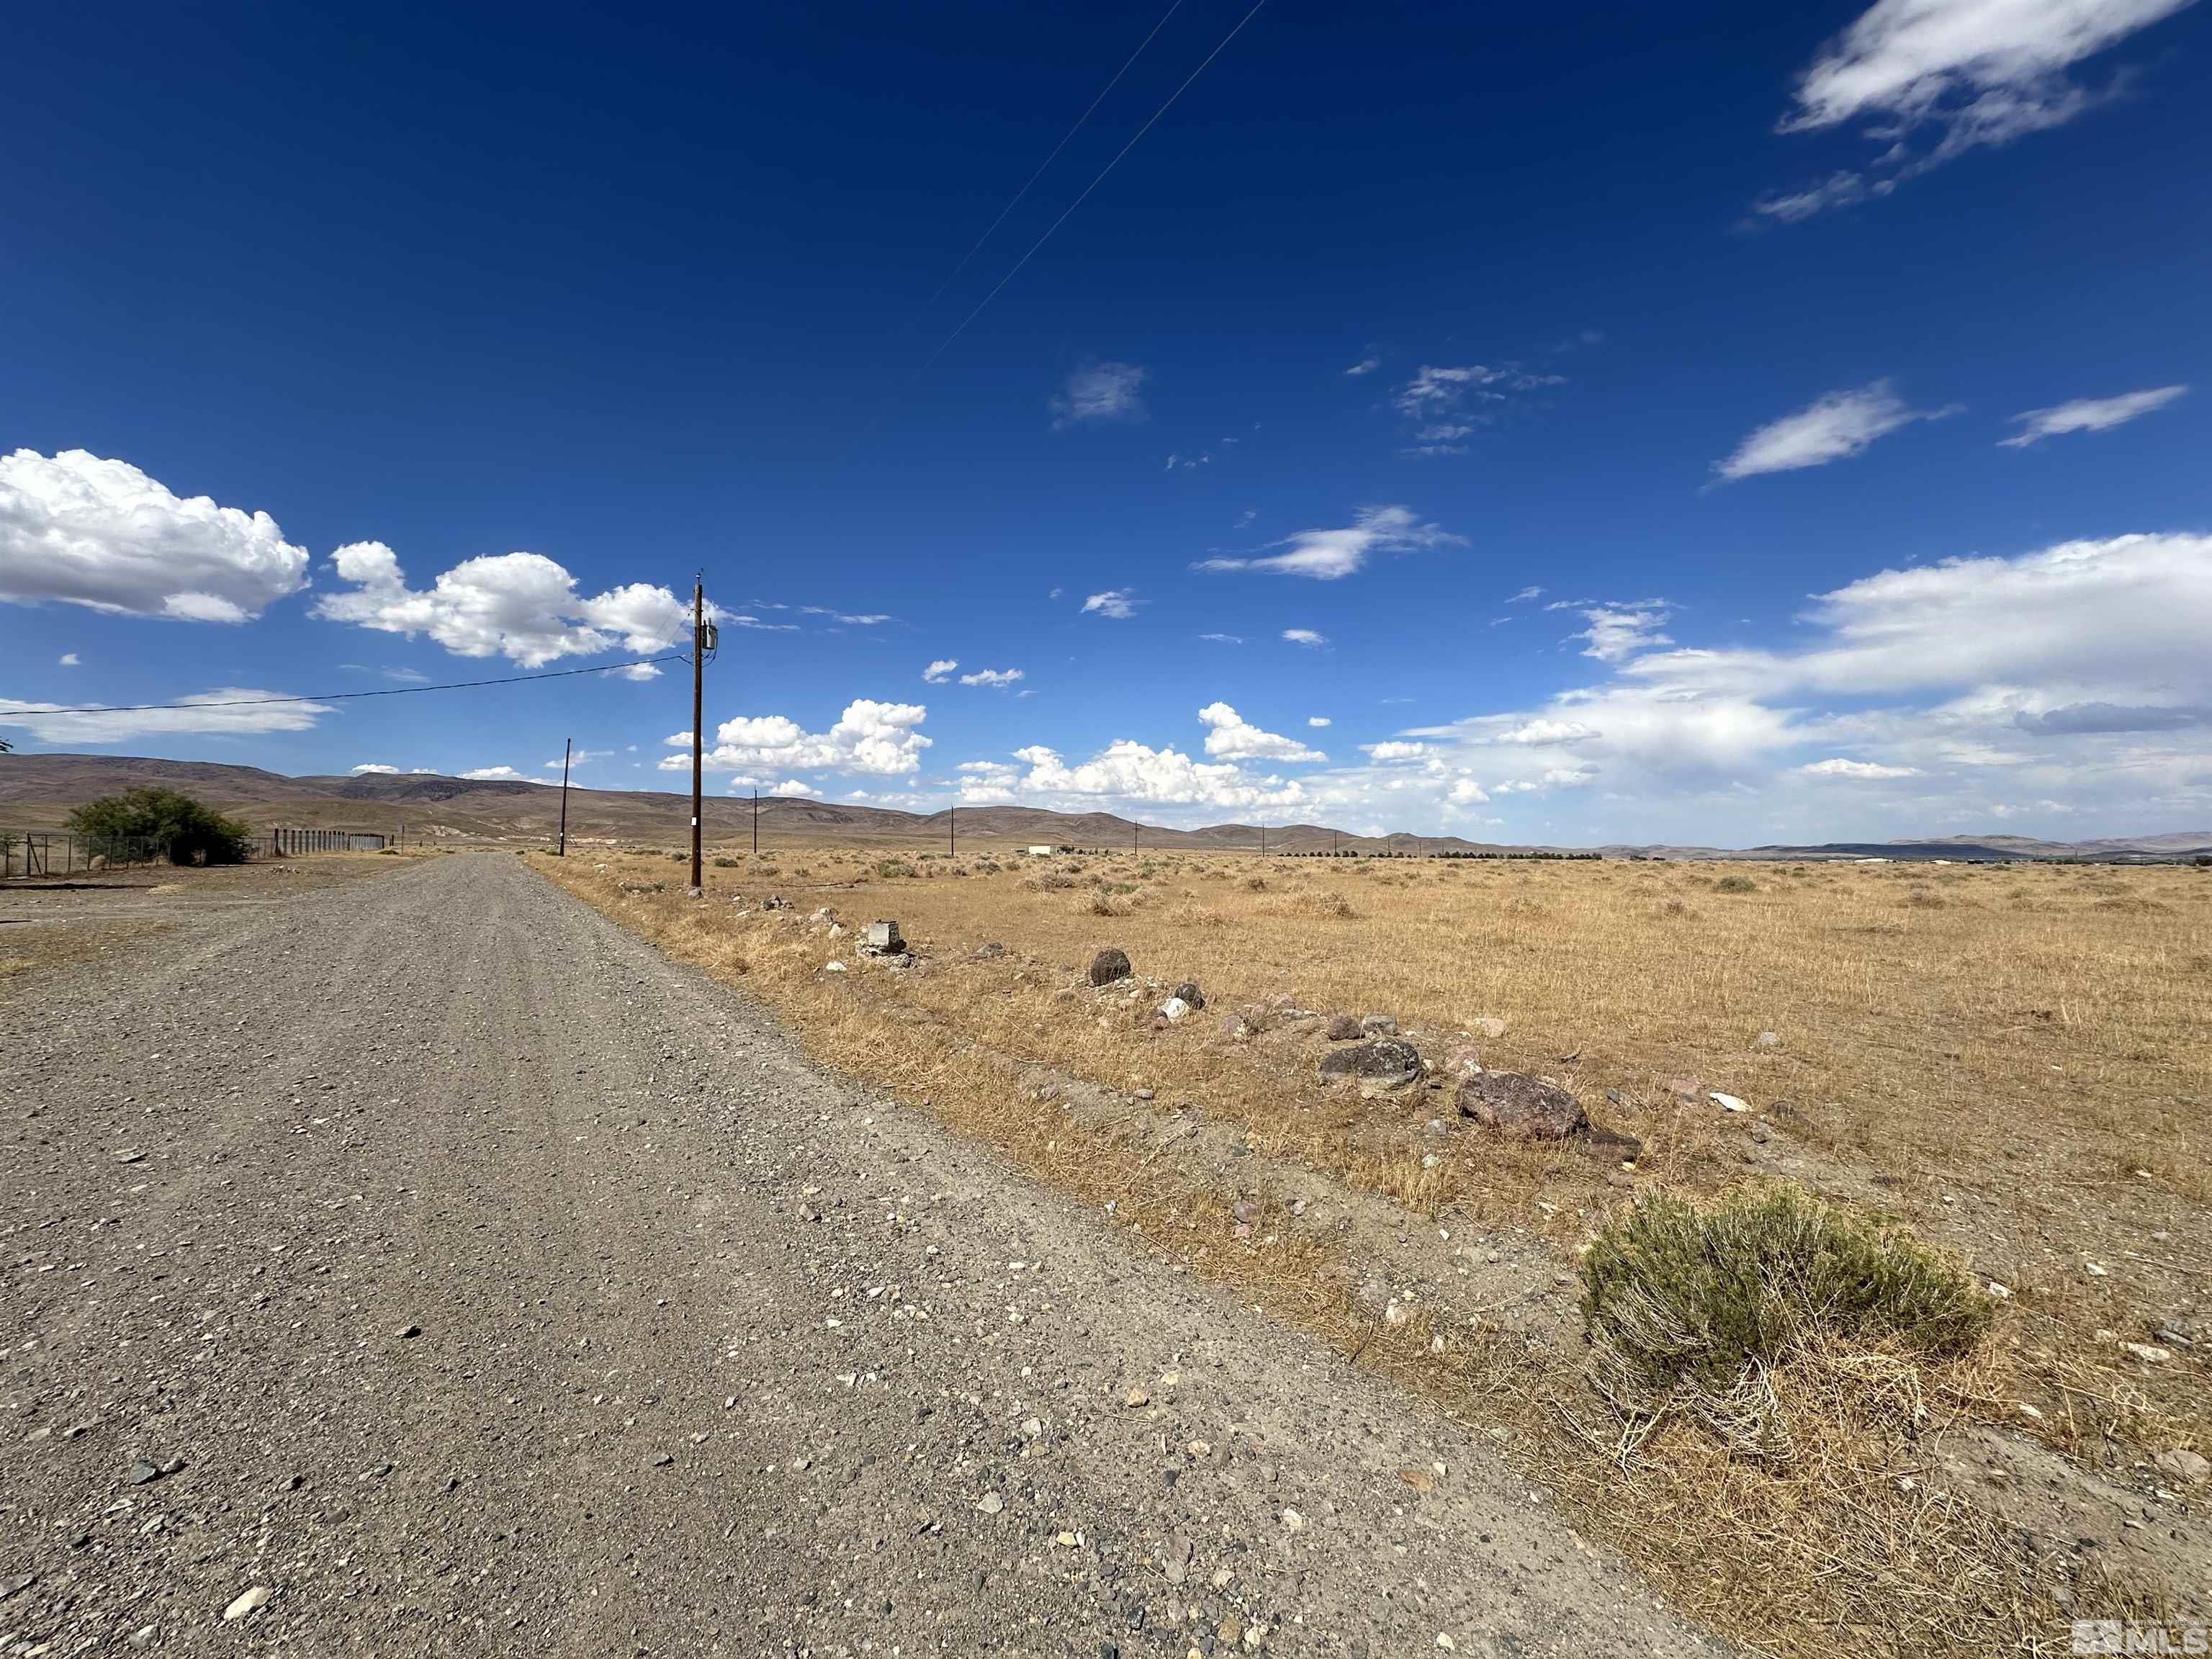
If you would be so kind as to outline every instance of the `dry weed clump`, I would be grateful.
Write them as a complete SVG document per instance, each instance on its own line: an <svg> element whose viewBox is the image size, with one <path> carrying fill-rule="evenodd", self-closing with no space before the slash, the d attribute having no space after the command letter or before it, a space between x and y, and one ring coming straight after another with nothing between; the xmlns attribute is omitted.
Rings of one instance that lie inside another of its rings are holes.
<svg viewBox="0 0 2212 1659"><path fill-rule="evenodd" d="M1686 1409L1738 1455L1783 1463L1796 1455L1776 1380L1783 1367L1820 1352L1838 1372L1856 1366L1879 1388L1918 1388L1910 1363L1884 1364L1899 1354L1923 1361L1955 1357L1969 1350L1990 1326L1992 1304L1956 1261L1931 1250L1905 1231L1839 1211L1789 1183L1765 1189L1738 1188L1710 1207L1668 1192L1650 1193L1601 1227L1583 1257L1583 1313L1591 1340L1598 1389L1625 1420L1626 1436L1639 1441L1671 1411Z"/></svg>

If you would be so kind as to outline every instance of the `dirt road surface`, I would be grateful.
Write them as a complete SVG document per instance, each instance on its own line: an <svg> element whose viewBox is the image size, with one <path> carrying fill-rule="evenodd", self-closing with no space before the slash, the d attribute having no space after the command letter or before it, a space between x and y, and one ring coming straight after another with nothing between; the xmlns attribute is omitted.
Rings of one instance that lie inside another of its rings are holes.
<svg viewBox="0 0 2212 1659"><path fill-rule="evenodd" d="M1686 1654L1712 1650L1610 1556L1578 1540L1483 1440L1150 1255L1109 1218L1080 1211L913 1112L822 1073L743 995L675 965L518 864L492 854L451 857L193 915L186 926L73 965L0 1012L0 1656L125 1652L358 1654Z"/></svg>

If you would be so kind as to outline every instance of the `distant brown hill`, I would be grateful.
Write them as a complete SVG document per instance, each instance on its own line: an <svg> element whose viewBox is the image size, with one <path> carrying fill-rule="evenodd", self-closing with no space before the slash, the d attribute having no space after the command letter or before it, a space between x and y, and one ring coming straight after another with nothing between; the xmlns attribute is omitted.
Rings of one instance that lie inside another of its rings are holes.
<svg viewBox="0 0 2212 1659"><path fill-rule="evenodd" d="M0 832L59 830L73 805L131 787L150 786L182 789L258 827L351 828L424 839L541 843L556 835L560 812L559 788L528 781L465 779L425 774L289 776L252 767L76 753L0 757ZM777 839L844 837L902 844L945 845L955 827L962 842L1072 845L1085 848L1173 847L1195 850L1257 849L1262 836L1258 824L1227 823L1185 831L1137 823L1110 812L1068 813L1013 805L961 807L952 826L945 811L925 815L805 798L763 798L758 805L763 847ZM572 840L604 840L677 848L688 840L689 793L570 787L568 826ZM1480 849L1459 838L1368 837L1305 824L1267 827L1270 851L1308 852L1340 848L1364 850ZM703 804L708 838L723 843L750 838L752 799L709 795Z"/></svg>
<svg viewBox="0 0 2212 1659"><path fill-rule="evenodd" d="M554 837L561 814L559 787L526 781L463 779L425 773L294 777L246 766L127 757L60 753L0 756L0 833L60 830L71 807L135 786L180 788L258 827L349 828L430 840L540 844ZM2066 843L2000 835L1735 849L1682 846L1619 846L1580 849L1471 842L1455 836L1361 836L1321 824L1267 825L1264 842L1269 852L1514 853L1596 850L1611 856L1784 859L1984 859L2008 858L2185 859L2212 853L2212 830ZM1065 844L1085 848L1150 847L1200 851L1257 850L1262 829L1243 822L1176 830L1105 812L1066 813L1020 805L959 807L957 829L963 843ZM781 840L844 838L926 848L948 843L948 813L921 814L811 799L763 798L758 809L763 849ZM689 793L569 789L570 838L678 848L688 841ZM753 820L752 799L709 795L704 804L706 833L719 844L749 840Z"/></svg>

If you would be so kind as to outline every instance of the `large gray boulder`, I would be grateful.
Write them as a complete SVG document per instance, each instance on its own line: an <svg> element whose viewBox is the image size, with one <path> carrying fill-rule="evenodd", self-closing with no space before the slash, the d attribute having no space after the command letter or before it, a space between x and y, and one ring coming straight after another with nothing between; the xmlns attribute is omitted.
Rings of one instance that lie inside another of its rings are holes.
<svg viewBox="0 0 2212 1659"><path fill-rule="evenodd" d="M1424 1073L1420 1057L1413 1044L1398 1037L1380 1037L1334 1048L1320 1061L1319 1073L1323 1080L1346 1078L1358 1079L1363 1085L1392 1089L1408 1086L1420 1080Z"/></svg>
<svg viewBox="0 0 2212 1659"><path fill-rule="evenodd" d="M1455 1097L1461 1115L1503 1133L1535 1139L1560 1139L1589 1130L1588 1115L1573 1095L1556 1085L1523 1074L1487 1070L1462 1079Z"/></svg>

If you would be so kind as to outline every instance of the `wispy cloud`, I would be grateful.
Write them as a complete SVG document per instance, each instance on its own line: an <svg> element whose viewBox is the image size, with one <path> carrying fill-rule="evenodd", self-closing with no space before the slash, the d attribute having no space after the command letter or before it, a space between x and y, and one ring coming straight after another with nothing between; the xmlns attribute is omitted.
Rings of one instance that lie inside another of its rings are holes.
<svg viewBox="0 0 2212 1659"><path fill-rule="evenodd" d="M1662 625L1673 607L1668 601L1657 599L1614 605L1595 605L1581 611L1588 627L1568 638L1588 641L1583 654L1607 663L1619 662L1657 646L1674 643Z"/></svg>
<svg viewBox="0 0 2212 1659"><path fill-rule="evenodd" d="M1856 122L1883 150L1864 172L1845 169L1813 185L1771 194L1754 204L1755 213L1783 221L1802 220L1829 208L1888 195L1903 182L1978 147L2000 147L2033 132L2063 125L2112 94L2118 76L2102 90L2086 88L2069 76L2070 68L2186 7L2191 0L1880 0L1827 46L1799 76L1794 105L1778 125L1784 134L1820 131Z"/></svg>
<svg viewBox="0 0 2212 1659"><path fill-rule="evenodd" d="M1074 370L1051 404L1054 430L1081 423L1131 422L1142 421L1146 414L1139 393L1148 373L1143 367L1107 361Z"/></svg>
<svg viewBox="0 0 2212 1659"><path fill-rule="evenodd" d="M331 705L312 702L256 702L282 695L258 689L226 686L179 699L179 706L149 709L74 712L54 703L0 698L0 726L27 729L40 742L103 744L149 736L186 734L239 736L310 730L321 715L334 712Z"/></svg>
<svg viewBox="0 0 2212 1659"><path fill-rule="evenodd" d="M974 687L977 686L1004 689L1024 678L1024 671L1015 668L1004 670L985 669L960 676L959 682L963 685Z"/></svg>
<svg viewBox="0 0 2212 1659"><path fill-rule="evenodd" d="M1214 556L1194 563L1193 569L1212 574L1246 572L1300 576L1325 580L1340 579L1360 569L1372 553L1468 544L1465 538L1446 532L1435 523L1423 522L1411 508L1397 504L1358 508L1352 526L1341 528L1304 530L1269 546L1287 546L1286 553L1248 556Z"/></svg>
<svg viewBox="0 0 2212 1659"><path fill-rule="evenodd" d="M2093 432L2108 429L2169 405L2188 392L2186 384L2178 384L2100 398L2078 398L2048 408L2026 411L2010 417L2023 430L2000 441L2001 447L2026 447L2046 437L2077 432Z"/></svg>
<svg viewBox="0 0 2212 1659"><path fill-rule="evenodd" d="M1363 377L1371 374L1381 367L1380 356L1370 351L1343 372L1346 377Z"/></svg>
<svg viewBox="0 0 2212 1659"><path fill-rule="evenodd" d="M1860 388L1828 392L1804 409L1761 426L1746 437L1732 454L1713 465L1717 481L1730 482L1757 475L1813 467L1860 454L1879 439L1916 422L1942 418L1958 411L1959 404L1930 410L1908 407L1886 378Z"/></svg>
<svg viewBox="0 0 2212 1659"><path fill-rule="evenodd" d="M1141 604L1133 588L1122 588L1092 593L1085 599L1081 608L1085 614L1096 614L1112 619L1127 619L1133 617L1138 605Z"/></svg>
<svg viewBox="0 0 2212 1659"><path fill-rule="evenodd" d="M1541 597L1547 590L1540 586L1531 585L1523 587L1505 601L1510 605L1533 601Z"/></svg>
<svg viewBox="0 0 2212 1659"><path fill-rule="evenodd" d="M1309 648L1324 649L1329 643L1327 636L1316 630L1304 628L1291 628L1282 630L1280 636L1284 641Z"/></svg>
<svg viewBox="0 0 2212 1659"><path fill-rule="evenodd" d="M921 677L928 684L942 684L960 666L957 659L945 659L931 660Z"/></svg>
<svg viewBox="0 0 2212 1659"><path fill-rule="evenodd" d="M1213 642L1240 646L1245 642L1243 637L1225 633L1217 632L1208 632L1198 635L1202 640Z"/></svg>

